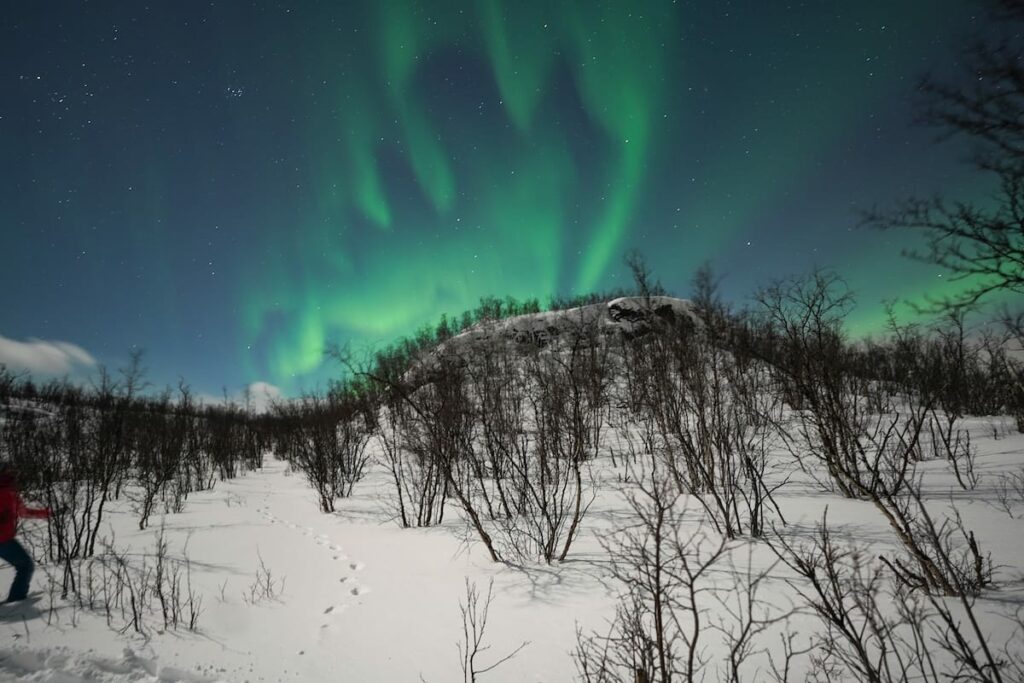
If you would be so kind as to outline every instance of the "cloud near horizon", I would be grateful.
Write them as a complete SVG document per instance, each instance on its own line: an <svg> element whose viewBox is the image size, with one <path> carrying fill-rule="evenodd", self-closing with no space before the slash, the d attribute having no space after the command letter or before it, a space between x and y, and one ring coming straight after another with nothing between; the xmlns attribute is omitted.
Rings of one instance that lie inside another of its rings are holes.
<svg viewBox="0 0 1024 683"><path fill-rule="evenodd" d="M12 370L54 375L66 374L83 367L91 368L97 365L96 359L84 349L69 342L31 338L26 341L20 341L0 336L0 364Z"/></svg>
<svg viewBox="0 0 1024 683"><path fill-rule="evenodd" d="M247 399L250 408L257 413L267 412L272 403L283 398L283 391L275 385L262 381L257 381L249 384L242 390L232 394L218 396L207 393L200 393L196 395L197 399L206 404L223 405L227 402L245 406Z"/></svg>
<svg viewBox="0 0 1024 683"><path fill-rule="evenodd" d="M283 395L280 388L272 384L261 381L251 383L247 386L253 410L260 413L265 412L273 402L281 399Z"/></svg>

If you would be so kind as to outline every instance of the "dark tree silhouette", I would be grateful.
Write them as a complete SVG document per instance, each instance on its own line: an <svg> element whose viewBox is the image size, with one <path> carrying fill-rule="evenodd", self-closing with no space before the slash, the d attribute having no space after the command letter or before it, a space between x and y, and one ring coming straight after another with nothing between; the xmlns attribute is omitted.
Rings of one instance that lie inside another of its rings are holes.
<svg viewBox="0 0 1024 683"><path fill-rule="evenodd" d="M947 269L964 286L953 297L932 301L937 311L968 307L989 299L995 292L1024 293L1024 0L994 0L993 20L1002 30L983 37L964 53L958 78L952 81L926 77L920 87L923 99L920 117L922 123L939 129L941 138L966 137L972 144L971 163L982 173L994 175L997 187L987 202L952 201L942 198L910 199L891 210L874 210L867 213L866 224L883 229L919 230L927 241L922 248L906 252L909 257Z"/></svg>

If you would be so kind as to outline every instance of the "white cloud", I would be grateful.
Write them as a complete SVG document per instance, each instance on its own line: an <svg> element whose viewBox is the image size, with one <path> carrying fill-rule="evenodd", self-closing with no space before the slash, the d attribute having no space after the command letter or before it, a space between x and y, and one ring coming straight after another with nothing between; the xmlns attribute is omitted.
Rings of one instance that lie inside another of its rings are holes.
<svg viewBox="0 0 1024 683"><path fill-rule="evenodd" d="M262 413L267 411L272 403L283 398L282 389L272 384L260 380L249 384L245 389L236 393L231 393L226 396L227 402L245 407L248 393L248 405L254 413ZM194 397L206 405L225 405L225 395L215 395L204 393L199 393Z"/></svg>
<svg viewBox="0 0 1024 683"><path fill-rule="evenodd" d="M252 407L255 412L265 412L269 407L271 403L282 398L282 392L280 388L267 382L258 381L249 384L247 388L250 398Z"/></svg>
<svg viewBox="0 0 1024 683"><path fill-rule="evenodd" d="M82 366L93 367L98 363L88 352L76 345L68 342L33 339L26 341L19 341L0 336L0 363L13 370L26 370L30 372L55 375L66 374Z"/></svg>

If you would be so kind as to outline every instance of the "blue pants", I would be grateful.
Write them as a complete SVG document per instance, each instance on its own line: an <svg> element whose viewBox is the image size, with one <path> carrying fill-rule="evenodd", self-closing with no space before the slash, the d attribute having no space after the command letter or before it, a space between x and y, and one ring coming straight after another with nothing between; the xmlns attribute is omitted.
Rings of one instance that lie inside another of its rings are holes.
<svg viewBox="0 0 1024 683"><path fill-rule="evenodd" d="M30 582L34 571L34 561L15 538L0 544L0 559L9 563L16 569L16 575L7 598L7 602L23 600L27 597Z"/></svg>

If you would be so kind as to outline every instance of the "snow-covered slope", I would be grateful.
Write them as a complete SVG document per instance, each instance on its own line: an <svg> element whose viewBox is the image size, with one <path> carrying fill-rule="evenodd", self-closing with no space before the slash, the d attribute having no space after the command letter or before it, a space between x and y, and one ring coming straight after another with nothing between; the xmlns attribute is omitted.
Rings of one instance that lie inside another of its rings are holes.
<svg viewBox="0 0 1024 683"><path fill-rule="evenodd" d="M548 564L526 559L522 565L494 563L451 497L441 525L401 530L395 520L394 480L380 441L370 441L371 468L350 497L337 501L335 514L323 514L305 476L268 455L262 468L189 496L183 512L152 517L150 529L139 531L133 491L108 505L102 534L135 563L151 557L162 529L171 560L190 566L188 585L202 601L197 631L165 629L159 614L147 613L138 634L122 610L109 615L60 598L61 568L42 564L33 582L43 599L24 607L0 607L0 681L209 683L215 681L425 681L436 683L464 680L460 666L468 585L484 595L494 586L478 667L482 669L523 648L483 677L488 683L576 681L577 634L607 634L624 591L610 549L612 540L639 530L635 502L660 446L645 430L612 401L603 412L601 445L585 462L587 513L565 561ZM1010 417L962 418L963 442L974 450L972 489L961 486L949 460L933 459L912 464L930 513L940 523L960 517L996 567L994 585L977 599L975 614L994 645L1021 643L1020 634L1008 616L1023 602L1024 438ZM782 636L798 651L825 629L806 607L807 582L781 561L766 541L740 537L725 544L722 557L700 580L701 640L708 681L719 680L728 652L724 642L739 616L754 614L769 624L753 644L739 680L765 681ZM856 562L904 552L891 526L877 506L824 490L812 457L798 464L782 443L770 442L764 485L775 492L770 520L794 545L809 542L827 510L830 533ZM522 344L555 348L583 325L610 340L642 334L656 317L698 322L690 303L676 298L629 299L481 324L446 342L449 348L471 350L476 344ZM721 539L697 497L683 495L675 507L681 517L670 533L685 544L704 537L709 547ZM43 522L27 521L21 535L42 557L47 538ZM804 655L793 660L790 681L805 680L815 661ZM756 580L760 586L756 604L743 604L745 586ZM0 561L0 592L13 575ZM491 524L504 524L510 516L492 515Z"/></svg>
<svg viewBox="0 0 1024 683"><path fill-rule="evenodd" d="M49 591L59 576L52 565L38 568L33 587L45 596L34 608L0 612L0 681L104 682L293 681L350 681L362 683L423 680L440 683L462 679L456 645L463 638L459 608L467 579L484 591L494 581L494 599L486 626L484 663L494 661L526 641L524 650L483 678L491 683L574 681L573 651L577 627L604 631L613 613L615 588L600 541L631 518L623 495L626 470L602 456L594 465L599 488L576 549L564 564L516 567L491 563L478 543L470 542L454 509L440 528L399 530L381 503L390 485L386 473L378 467L333 514L321 514L304 478L273 459L262 469L190 497L185 511L162 518L172 556L191 558L193 587L203 598L199 632L160 632L151 616L146 638L109 627L102 615L80 611ZM958 509L999 568L999 599L980 611L997 644L1010 637L1010 624L996 615L996 607L1024 599L1020 575L1024 562L1024 546L1019 542L1024 501L1014 503L1008 514L993 503L998 474L1024 466L1024 435L1014 433L1009 419L968 420L982 481L977 491L960 491L945 461L921 463L928 496L939 507L955 496ZM791 530L810 529L827 507L836 536L867 546L875 556L898 545L885 520L867 503L824 494L808 482L794 477L776 496ZM737 543L733 561L718 568L708 579L727 587L748 571L772 568L763 594L779 605L796 597L787 581L791 576L762 544ZM129 503L121 502L112 509L108 533L138 555L153 547L159 519L145 532L138 531ZM251 589L261 578L261 561L275 587L273 598L251 600ZM699 509L685 514L684 538L704 530ZM26 522L22 534L39 545L43 540L41 522ZM792 626L806 630L820 628L811 618L795 616ZM0 564L0 584L6 585L13 573ZM714 667L722 658L715 648L707 653ZM803 680L803 662L790 680ZM748 680L764 680L752 668Z"/></svg>

